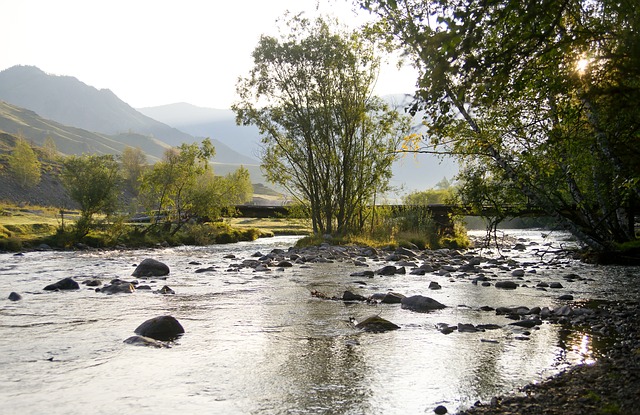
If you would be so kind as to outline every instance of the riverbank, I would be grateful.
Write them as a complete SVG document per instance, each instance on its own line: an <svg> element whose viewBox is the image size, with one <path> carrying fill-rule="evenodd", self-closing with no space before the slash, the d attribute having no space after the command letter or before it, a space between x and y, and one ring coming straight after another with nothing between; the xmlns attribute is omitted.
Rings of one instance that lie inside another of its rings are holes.
<svg viewBox="0 0 640 415"><path fill-rule="evenodd" d="M591 318L586 325L577 327L593 332L599 330L602 334L589 334L609 341L601 352L602 356L593 364L584 364L570 368L543 382L526 386L517 393L493 398L488 402L478 402L473 407L457 413L460 415L537 415L630 414L640 414L640 335L638 329L640 325L640 306L637 302L603 304L598 307L598 312Z"/></svg>

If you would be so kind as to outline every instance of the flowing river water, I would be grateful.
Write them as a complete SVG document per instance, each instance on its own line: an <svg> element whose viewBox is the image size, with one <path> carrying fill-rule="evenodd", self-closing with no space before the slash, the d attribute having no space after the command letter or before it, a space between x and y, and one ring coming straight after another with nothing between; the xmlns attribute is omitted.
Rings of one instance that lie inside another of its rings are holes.
<svg viewBox="0 0 640 415"><path fill-rule="evenodd" d="M349 262L318 263L258 273L249 268L229 270L258 251L263 253L293 245L297 237L278 237L230 245L115 251L29 252L22 255L0 254L0 413L5 414L406 414L432 413L435 406L444 405L452 412L552 375L572 364L594 361L598 354L588 333L564 333L558 325L545 323L528 334L510 325L506 317L478 310L483 306L559 306L567 303L557 299L562 294L571 294L577 299L623 299L637 296L638 267L593 266L562 258L550 262L552 254L541 257L540 252L557 248L566 235L558 234L543 241L541 231L514 231L526 250L502 252L527 273L516 290L502 290L473 284L459 272L353 278L350 274L364 269ZM156 289L168 284L177 294L163 295L140 289L131 294L106 295L82 285L80 291L46 292L42 287L69 276L80 282L93 277L107 282L113 278L129 279L136 263L151 257L166 263L172 271L166 280L140 281ZM417 314L393 304L352 304L315 298L310 294L313 289L335 296L347 289L366 296L391 290L408 295L423 294L448 306L444 310ZM144 320L161 315L172 315L181 322L187 332L168 349L138 347L123 343ZM399 325L401 329L383 333L358 332L348 319L360 320L375 313ZM483 332L442 334L434 327L438 323L498 324L503 328ZM494 277L509 276L511 270L483 262L480 266ZM564 289L543 291L532 288L540 281L561 281ZM21 294L22 300L14 302L6 299L12 290ZM489 259L497 252L474 250L474 254ZM561 276L572 273L583 279L567 283ZM376 270L387 263L369 261L367 269ZM428 290L429 281L439 282L443 289ZM196 273L196 269L214 266L210 272Z"/></svg>

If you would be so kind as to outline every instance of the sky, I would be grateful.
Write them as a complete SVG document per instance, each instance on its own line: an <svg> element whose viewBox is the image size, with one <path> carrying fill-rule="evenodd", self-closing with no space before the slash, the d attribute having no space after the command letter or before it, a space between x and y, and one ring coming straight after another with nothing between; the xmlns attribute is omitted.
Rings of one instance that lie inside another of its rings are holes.
<svg viewBox="0 0 640 415"><path fill-rule="evenodd" d="M357 16L349 0L59 0L0 0L0 14L3 18L0 52L0 71L16 65L33 65L50 74L72 76L89 85L101 89L109 89L134 108L139 108L184 102L203 107L225 109L237 100L235 88L237 77L247 75L252 66L251 54L262 34L276 35L276 20L288 10L295 13L303 12L311 18L320 14L336 16L345 24L355 25L367 19L361 10ZM413 92L416 79L415 71L408 67L398 70L392 57L383 68L375 89L378 95Z"/></svg>

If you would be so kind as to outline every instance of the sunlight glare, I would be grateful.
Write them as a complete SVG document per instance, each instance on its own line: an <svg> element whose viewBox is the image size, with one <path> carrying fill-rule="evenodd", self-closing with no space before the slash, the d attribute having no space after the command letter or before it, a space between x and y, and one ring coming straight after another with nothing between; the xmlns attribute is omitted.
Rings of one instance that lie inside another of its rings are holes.
<svg viewBox="0 0 640 415"><path fill-rule="evenodd" d="M591 62L591 59L585 57L581 57L576 63L576 71L577 71L579 75L583 75L585 73Z"/></svg>

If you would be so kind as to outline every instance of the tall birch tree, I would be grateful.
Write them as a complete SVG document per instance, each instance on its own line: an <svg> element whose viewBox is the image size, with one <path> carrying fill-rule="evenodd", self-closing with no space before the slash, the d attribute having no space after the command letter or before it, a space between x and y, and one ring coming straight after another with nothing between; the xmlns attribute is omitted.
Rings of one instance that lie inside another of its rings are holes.
<svg viewBox="0 0 640 415"><path fill-rule="evenodd" d="M262 165L270 181L281 185L308 208L315 233L328 234L344 234L360 231L364 225L364 213L376 194L388 190L391 168L401 138L406 130L406 121L373 93L380 62L373 45L360 32L346 30L333 21L321 18L311 21L299 15L288 18L278 37L262 35L253 53L254 67L246 77L240 79L236 87L241 100L233 106L239 124L253 124L259 128L264 146Z"/></svg>

